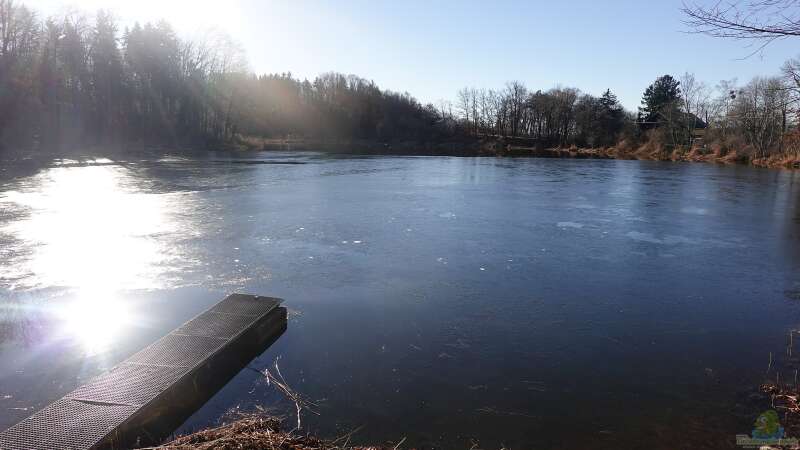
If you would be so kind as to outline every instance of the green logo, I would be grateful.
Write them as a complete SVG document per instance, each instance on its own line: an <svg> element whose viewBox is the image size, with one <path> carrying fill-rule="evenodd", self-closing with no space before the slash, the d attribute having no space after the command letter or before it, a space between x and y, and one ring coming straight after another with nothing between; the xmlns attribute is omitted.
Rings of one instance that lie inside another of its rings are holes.
<svg viewBox="0 0 800 450"><path fill-rule="evenodd" d="M759 439L780 439L784 437L785 432L779 421L779 417L776 411L772 410L768 410L763 413L756 419L752 433L752 438Z"/></svg>
<svg viewBox="0 0 800 450"><path fill-rule="evenodd" d="M800 445L800 441L796 438L786 438L784 429L780 424L778 413L773 410L768 410L759 415L755 421L751 436L745 435L736 435L736 445L746 448L761 448L768 447L772 448L776 447L785 448L783 447L795 448Z"/></svg>

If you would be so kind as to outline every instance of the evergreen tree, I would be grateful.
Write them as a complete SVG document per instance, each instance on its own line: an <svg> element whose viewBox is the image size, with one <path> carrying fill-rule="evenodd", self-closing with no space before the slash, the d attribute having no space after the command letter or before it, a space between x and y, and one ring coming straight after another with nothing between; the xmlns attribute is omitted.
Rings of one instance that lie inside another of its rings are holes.
<svg viewBox="0 0 800 450"><path fill-rule="evenodd" d="M658 78L645 90L639 110L640 118L647 122L658 122L664 120L664 116L670 114L672 109L677 109L681 93L680 86L680 82L669 75L665 75Z"/></svg>
<svg viewBox="0 0 800 450"><path fill-rule="evenodd" d="M124 85L124 77L122 57L117 44L116 26L111 15L103 10L97 14L89 55L92 63L91 71L92 77L91 94L94 107L94 122L97 128L96 133L101 141L113 140L115 131L119 131L123 112L121 107Z"/></svg>
<svg viewBox="0 0 800 450"><path fill-rule="evenodd" d="M600 119L600 126L604 131L604 135L602 141L604 145L611 145L615 143L619 134L623 129L625 121L625 114L624 109L619 103L616 96L608 88L601 97L600 102L603 108L603 113Z"/></svg>

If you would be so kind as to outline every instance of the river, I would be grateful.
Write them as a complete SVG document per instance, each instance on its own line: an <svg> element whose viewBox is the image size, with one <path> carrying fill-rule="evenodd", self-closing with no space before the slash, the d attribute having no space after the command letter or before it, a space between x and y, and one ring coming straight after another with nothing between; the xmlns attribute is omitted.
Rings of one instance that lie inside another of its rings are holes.
<svg viewBox="0 0 800 450"><path fill-rule="evenodd" d="M317 414L303 414L303 428L334 438L363 426L352 438L359 443L407 440L405 445L452 448L500 448L643 448L679 448L693 442L732 447L735 433L748 434L758 412L745 399L764 378L771 355L784 355L789 332L800 320L800 177L796 172L704 164L601 160L407 157L342 157L313 153L211 153L200 156L109 160L55 161L40 167L5 164L0 173L0 429L4 429L102 372L234 291L282 297L291 314L286 334L213 398L181 428L187 430L214 424L228 411L263 406L291 416L294 408L256 373L277 362L290 387L317 403Z"/></svg>

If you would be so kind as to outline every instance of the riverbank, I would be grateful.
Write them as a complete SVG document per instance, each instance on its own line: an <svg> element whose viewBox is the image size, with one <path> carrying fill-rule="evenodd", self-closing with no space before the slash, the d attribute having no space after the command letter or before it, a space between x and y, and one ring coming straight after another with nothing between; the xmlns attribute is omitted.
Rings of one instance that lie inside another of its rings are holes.
<svg viewBox="0 0 800 450"><path fill-rule="evenodd" d="M242 139L239 144L240 149L253 149L271 151L318 151L342 154L420 156L491 156L636 160L643 160L751 165L756 167L800 169L800 154L786 153L757 158L752 158L749 151L741 150L725 150L718 148L680 148L669 151L652 144L631 145L623 142L615 146L595 148L565 147L544 147L523 138L472 138L466 137L442 142L417 142L413 141L387 142L348 140L274 139L250 138Z"/></svg>
<svg viewBox="0 0 800 450"><path fill-rule="evenodd" d="M157 447L148 447L147 450L195 450L199 449L230 450L236 449L293 450L368 450L399 449L402 441L393 447L371 446L354 446L350 444L350 436L346 435L334 440L324 440L308 435L302 435L289 431L285 431L280 420L273 417L257 415L243 417L218 427L203 430L177 438Z"/></svg>
<svg viewBox="0 0 800 450"><path fill-rule="evenodd" d="M786 153L757 158L752 158L747 153L734 150L725 152L719 150L699 148L687 149L678 149L666 151L646 145L634 148L621 146L602 148L579 148L573 147L565 149L560 148L540 150L521 148L512 150L510 154L519 155L530 154L538 157L542 152L551 153L553 157L592 158L634 160L646 160L684 162L695 162L725 164L739 164L759 167L796 169L800 168L800 155Z"/></svg>
<svg viewBox="0 0 800 450"><path fill-rule="evenodd" d="M244 137L232 142L196 148L184 147L144 147L140 145L118 145L109 147L91 146L78 149L63 150L57 153L20 152L0 154L0 174L4 169L2 162L12 162L37 167L54 159L83 159L87 157L116 159L156 157L162 155L193 155L199 151L244 152L255 151L294 152L303 151L350 155L383 156L444 156L467 157L513 157L639 160L747 165L757 167L781 169L800 169L800 154L788 152L753 159L752 152L747 150L724 150L717 148L680 148L668 151L649 143L633 146L623 142L615 146L595 148L567 147L542 147L524 138L483 138L465 137L438 142L398 141L392 142L380 142L372 140L334 140L297 138L293 139L275 139Z"/></svg>

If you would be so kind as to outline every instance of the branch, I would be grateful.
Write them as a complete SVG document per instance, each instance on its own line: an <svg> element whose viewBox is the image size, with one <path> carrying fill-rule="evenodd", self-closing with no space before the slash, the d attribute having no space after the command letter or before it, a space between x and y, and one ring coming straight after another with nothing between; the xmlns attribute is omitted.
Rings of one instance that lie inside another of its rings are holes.
<svg viewBox="0 0 800 450"><path fill-rule="evenodd" d="M735 1L731 3L724 3L720 0L711 6L703 6L696 3L684 3L681 9L686 17L684 23L692 29L694 33L706 34L715 37L739 39L765 40L770 41L786 37L800 37L800 15L798 11L800 7L800 0L761 0L749 2Z"/></svg>

